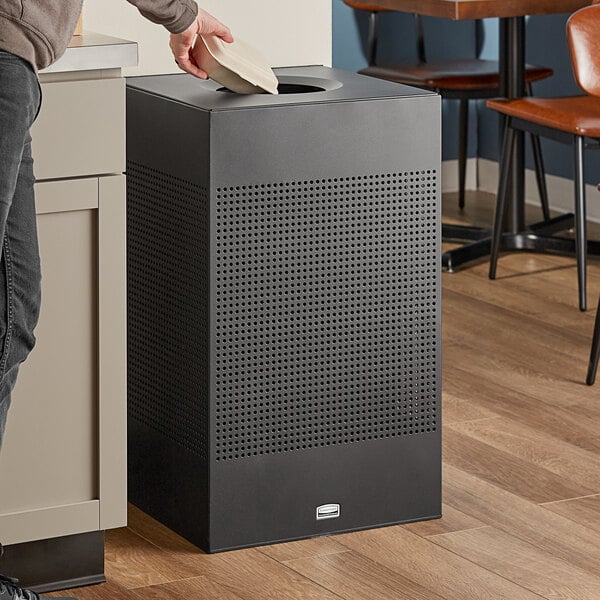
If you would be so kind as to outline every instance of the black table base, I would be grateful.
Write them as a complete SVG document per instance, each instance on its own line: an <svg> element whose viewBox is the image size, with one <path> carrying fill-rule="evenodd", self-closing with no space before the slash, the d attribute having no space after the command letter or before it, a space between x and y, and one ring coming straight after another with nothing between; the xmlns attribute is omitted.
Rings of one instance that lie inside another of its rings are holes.
<svg viewBox="0 0 600 600"><path fill-rule="evenodd" d="M576 252L574 238L564 238L552 234L574 228L574 214L568 213L554 218L550 220L536 223L517 233L508 232L503 234L501 245L501 251L520 251L563 254L575 256ZM444 242L461 241L473 242L445 252L442 256L442 266L445 271L452 272L464 264L485 256L489 256L491 244L491 230L482 228L466 227L455 225L443 225L442 234ZM590 240L586 243L588 255L600 255L600 241Z"/></svg>
<svg viewBox="0 0 600 600"><path fill-rule="evenodd" d="M500 18L500 33L499 37L500 47L499 56L500 60L501 96L508 98L524 97L525 87L525 17ZM490 254L491 244L491 229L443 225L442 237L445 241L472 242L443 254L443 268L451 272L464 264ZM513 232L525 229L524 190L524 173L525 169L523 132L517 131L516 140L508 182L509 201L507 230ZM505 128L501 122L501 131Z"/></svg>
<svg viewBox="0 0 600 600"><path fill-rule="evenodd" d="M490 254L492 229L486 228L457 225L442 224L442 240L445 242L453 242L460 243L466 241L472 242L446 252L442 254L442 270L449 272L453 272L462 265L482 257Z"/></svg>

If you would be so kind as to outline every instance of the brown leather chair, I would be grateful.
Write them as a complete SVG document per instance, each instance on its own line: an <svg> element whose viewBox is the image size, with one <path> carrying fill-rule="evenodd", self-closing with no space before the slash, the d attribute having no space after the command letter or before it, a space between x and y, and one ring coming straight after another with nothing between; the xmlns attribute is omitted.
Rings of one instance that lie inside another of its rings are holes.
<svg viewBox="0 0 600 600"><path fill-rule="evenodd" d="M506 126L501 159L501 167L490 259L490 278L495 279L499 254L501 249L503 224L507 203L507 184L514 147L516 130L532 132L574 146L575 194L575 224L580 310L585 311L587 306L586 281L587 245L584 168L583 157L586 139L592 140L596 148L600 139L600 41L597 34L600 29L600 5L584 7L572 15L567 23L567 35L575 77L579 85L587 95L555 98L523 98L512 100L491 100L486 103L488 107L506 116Z"/></svg>
<svg viewBox="0 0 600 600"><path fill-rule="evenodd" d="M403 63L392 66L376 66L377 54L379 14L387 10L360 1L352 0L342 0L349 6L356 9L368 11L370 15L368 50L369 66L358 73L403 84L435 90L444 98L459 100L459 207L464 208L468 130L469 100L497 97L500 93L499 61L485 60L478 58L429 62L426 58L423 21L420 15L414 15L417 35L418 63ZM532 145L536 170L537 181L545 220L549 220L549 213L544 172L539 138L532 135ZM553 73L552 69L527 65L525 74L528 94L531 95L531 83L550 77ZM478 51L481 45L477 39L476 44ZM476 32L481 31L478 22Z"/></svg>

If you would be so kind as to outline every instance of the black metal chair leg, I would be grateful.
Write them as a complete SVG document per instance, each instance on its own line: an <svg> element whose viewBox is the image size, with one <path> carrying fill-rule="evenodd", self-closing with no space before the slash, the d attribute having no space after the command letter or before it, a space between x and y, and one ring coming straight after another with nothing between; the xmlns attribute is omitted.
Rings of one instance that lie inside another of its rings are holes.
<svg viewBox="0 0 600 600"><path fill-rule="evenodd" d="M550 221L550 215L548 197L545 173L541 148L540 137L532 133L530 137L531 140L535 169L537 183L543 216L544 221Z"/></svg>
<svg viewBox="0 0 600 600"><path fill-rule="evenodd" d="M500 174L492 239L490 257L490 261L489 278L493 280L496 276L496 272L502 237L507 204L508 182L510 171L510 166L514 149L515 141L515 131L510 125L509 120L505 126L502 148L502 154L500 164Z"/></svg>
<svg viewBox="0 0 600 600"><path fill-rule="evenodd" d="M544 221L549 221L550 217L548 197L546 179L540 140L539 136L534 134L530 134L537 184ZM526 91L528 96L532 96L533 94L531 82L526 84Z"/></svg>
<svg viewBox="0 0 600 600"><path fill-rule="evenodd" d="M465 205L466 170L467 158L468 134L469 102L468 100L463 98L459 102L459 110L460 114L459 121L459 208L463 209Z"/></svg>
<svg viewBox="0 0 600 600"><path fill-rule="evenodd" d="M378 43L378 26L379 16L377 11L371 11L369 21L368 44L368 62L369 66L373 66L376 64Z"/></svg>
<svg viewBox="0 0 600 600"><path fill-rule="evenodd" d="M596 315L594 330L591 350L586 381L586 385L593 385L595 381L600 355L600 299Z"/></svg>
<svg viewBox="0 0 600 600"><path fill-rule="evenodd" d="M575 206L575 226L579 292L579 307L581 311L585 311L587 307L586 280L587 253L586 208L584 170L583 154L584 150L584 138L581 136L574 136Z"/></svg>

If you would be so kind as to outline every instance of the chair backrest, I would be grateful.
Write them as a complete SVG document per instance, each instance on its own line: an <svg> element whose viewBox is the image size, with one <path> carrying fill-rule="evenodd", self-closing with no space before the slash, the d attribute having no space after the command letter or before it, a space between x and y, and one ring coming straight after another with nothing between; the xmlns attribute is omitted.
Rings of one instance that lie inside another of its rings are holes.
<svg viewBox="0 0 600 600"><path fill-rule="evenodd" d="M373 66L376 64L378 41L379 12L395 12L391 9L383 8L360 1L352 0L342 0L345 4L355 9L367 11L370 13L369 30L367 45L368 59L369 66ZM417 58L420 63L426 63L424 32L423 24L421 15L414 14L415 26L417 39L416 42Z"/></svg>
<svg viewBox="0 0 600 600"><path fill-rule="evenodd" d="M582 90L593 96L600 96L600 0L595 0L594 5L583 8L572 14L567 23L567 36L575 78Z"/></svg>
<svg viewBox="0 0 600 600"><path fill-rule="evenodd" d="M375 66L377 57L379 12L394 12L393 9L383 8L369 4L368 1L346 0L342 0L345 4L355 9L362 10L370 12L369 31L367 44L368 62L369 66ZM425 36L422 15L415 13L413 15L415 27L416 39L416 47L417 59L419 63L426 63L427 59L425 47ZM483 47L483 28L480 20L475 20L475 53L478 59L480 55ZM600 2L600 0L595 0L595 2Z"/></svg>

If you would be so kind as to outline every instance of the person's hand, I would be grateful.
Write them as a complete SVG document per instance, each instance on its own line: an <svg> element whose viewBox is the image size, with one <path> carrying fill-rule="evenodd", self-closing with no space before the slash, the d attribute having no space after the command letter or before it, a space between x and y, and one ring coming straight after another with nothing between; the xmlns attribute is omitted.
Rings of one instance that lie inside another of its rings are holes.
<svg viewBox="0 0 600 600"><path fill-rule="evenodd" d="M206 79L208 76L206 72L202 67L201 52L199 46L204 46L203 41L197 36L204 35L213 35L222 39L226 42L233 42L233 38L229 29L206 11L199 9L198 15L196 19L189 28L182 33L170 35L170 46L176 62L181 69L201 79Z"/></svg>

